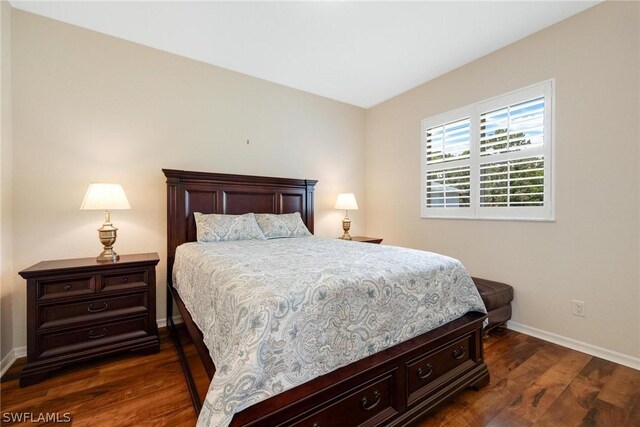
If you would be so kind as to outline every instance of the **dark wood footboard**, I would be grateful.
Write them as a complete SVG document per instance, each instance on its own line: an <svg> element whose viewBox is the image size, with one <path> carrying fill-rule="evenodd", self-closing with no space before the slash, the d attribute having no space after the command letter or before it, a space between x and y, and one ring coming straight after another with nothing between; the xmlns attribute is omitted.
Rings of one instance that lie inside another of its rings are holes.
<svg viewBox="0 0 640 427"><path fill-rule="evenodd" d="M282 425L291 426L400 425L413 423L442 404L452 396L469 387L481 387L488 384L489 378L487 367L482 358L482 322L486 315L476 313L469 313L463 317L431 332L349 365L255 405L237 414L233 421L234 426Z"/></svg>
<svg viewBox="0 0 640 427"><path fill-rule="evenodd" d="M351 364L254 405L237 414L232 421L232 426L293 426L398 425L412 424L467 387L480 388L489 383L489 372L483 359L482 324L487 315L472 312L443 326L381 352ZM211 379L215 369L202 340L202 336L175 290L169 286L168 293L176 302L190 337ZM168 325L177 348L195 408L198 413L204 396L198 394L187 359L182 352L180 337L172 321Z"/></svg>

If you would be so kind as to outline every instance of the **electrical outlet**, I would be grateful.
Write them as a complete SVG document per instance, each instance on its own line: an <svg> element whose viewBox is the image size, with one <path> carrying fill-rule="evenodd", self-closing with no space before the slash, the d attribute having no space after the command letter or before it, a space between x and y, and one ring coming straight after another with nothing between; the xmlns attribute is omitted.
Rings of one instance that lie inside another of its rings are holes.
<svg viewBox="0 0 640 427"><path fill-rule="evenodd" d="M573 306L572 313L573 315L582 317L586 317L586 304L584 301L572 300L572 308Z"/></svg>

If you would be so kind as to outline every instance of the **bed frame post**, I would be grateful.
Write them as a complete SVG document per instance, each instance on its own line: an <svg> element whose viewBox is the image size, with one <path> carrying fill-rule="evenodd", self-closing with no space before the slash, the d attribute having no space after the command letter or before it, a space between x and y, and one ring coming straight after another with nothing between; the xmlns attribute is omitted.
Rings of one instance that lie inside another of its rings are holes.
<svg viewBox="0 0 640 427"><path fill-rule="evenodd" d="M173 265L175 257L175 249L181 243L177 243L178 238L177 231L181 228L173 221L177 221L178 215L178 195L180 179L176 177L167 177L167 267L166 312L166 325L177 352L182 369L183 370L194 408L198 414L201 408L200 397L187 360L183 347L180 336L174 321L173 310L174 304L172 275Z"/></svg>
<svg viewBox="0 0 640 427"><path fill-rule="evenodd" d="M305 180L306 196L306 214L305 223L309 231L314 235L314 191L317 180Z"/></svg>
<svg viewBox="0 0 640 427"><path fill-rule="evenodd" d="M167 270L166 317L166 323L170 333L175 334L175 325L173 321L173 301L171 289L173 285L172 282L172 272L175 254L176 242L176 227L173 222L177 217L177 195L179 178L175 178L167 177Z"/></svg>

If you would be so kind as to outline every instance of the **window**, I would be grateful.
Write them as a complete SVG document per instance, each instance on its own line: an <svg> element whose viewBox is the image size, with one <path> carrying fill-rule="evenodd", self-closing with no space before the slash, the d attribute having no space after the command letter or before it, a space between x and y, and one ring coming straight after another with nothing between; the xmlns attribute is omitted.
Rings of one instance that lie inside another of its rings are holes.
<svg viewBox="0 0 640 427"><path fill-rule="evenodd" d="M547 81L540 84L427 119L422 120L422 178L421 195L422 217L500 219L553 220L552 177L552 103L553 81Z"/></svg>

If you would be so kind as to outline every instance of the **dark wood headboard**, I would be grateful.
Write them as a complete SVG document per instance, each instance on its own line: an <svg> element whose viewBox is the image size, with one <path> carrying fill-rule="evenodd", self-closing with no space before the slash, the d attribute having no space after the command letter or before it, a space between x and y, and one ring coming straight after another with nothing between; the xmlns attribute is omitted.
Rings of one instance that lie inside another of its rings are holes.
<svg viewBox="0 0 640 427"><path fill-rule="evenodd" d="M172 283L172 270L176 248L183 243L196 241L196 227L193 213L242 214L251 212L258 213L273 213L277 214L299 212L310 233L314 233L314 187L318 180L280 178L199 172L163 169L167 182L167 281Z"/></svg>

